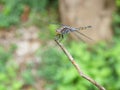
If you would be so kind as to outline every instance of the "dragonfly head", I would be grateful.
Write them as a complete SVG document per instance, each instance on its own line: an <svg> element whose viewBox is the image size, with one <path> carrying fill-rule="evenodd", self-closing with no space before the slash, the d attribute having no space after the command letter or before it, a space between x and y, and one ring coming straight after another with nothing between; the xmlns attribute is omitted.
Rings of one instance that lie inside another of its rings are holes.
<svg viewBox="0 0 120 90"><path fill-rule="evenodd" d="M62 32L58 29L57 31L56 29L56 35L60 35L61 33Z"/></svg>
<svg viewBox="0 0 120 90"><path fill-rule="evenodd" d="M56 30L55 40L59 40L61 35L61 33L59 29Z"/></svg>

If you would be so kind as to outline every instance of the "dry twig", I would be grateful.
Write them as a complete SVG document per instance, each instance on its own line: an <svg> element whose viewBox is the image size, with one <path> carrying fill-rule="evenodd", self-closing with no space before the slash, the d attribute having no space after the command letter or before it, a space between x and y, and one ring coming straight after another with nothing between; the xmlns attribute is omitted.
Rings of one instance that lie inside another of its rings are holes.
<svg viewBox="0 0 120 90"><path fill-rule="evenodd" d="M105 90L105 88L99 84L94 80L88 76L83 73L76 62L75 61L71 55L66 49L63 45L56 40L55 41L63 51L67 57L68 57L70 61L74 66L77 70L80 76L87 80L93 84L100 90Z"/></svg>

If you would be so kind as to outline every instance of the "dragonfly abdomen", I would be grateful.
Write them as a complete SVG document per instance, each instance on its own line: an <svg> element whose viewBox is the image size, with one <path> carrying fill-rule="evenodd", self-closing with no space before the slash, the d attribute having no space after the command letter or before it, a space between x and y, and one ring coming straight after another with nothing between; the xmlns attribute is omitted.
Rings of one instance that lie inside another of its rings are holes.
<svg viewBox="0 0 120 90"><path fill-rule="evenodd" d="M77 29L81 30L83 30L93 27L91 26L86 26L84 27L80 27Z"/></svg>

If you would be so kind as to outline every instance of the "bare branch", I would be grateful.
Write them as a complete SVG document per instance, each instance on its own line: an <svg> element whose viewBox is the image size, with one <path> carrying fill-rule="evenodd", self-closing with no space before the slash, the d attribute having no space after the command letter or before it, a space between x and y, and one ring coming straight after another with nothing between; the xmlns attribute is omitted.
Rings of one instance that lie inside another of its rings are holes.
<svg viewBox="0 0 120 90"><path fill-rule="evenodd" d="M94 80L88 76L83 73L80 68L71 55L67 50L61 43L56 40L55 41L65 54L68 58L70 61L74 66L78 72L80 76L87 80L93 84L100 90L105 90L105 88L99 84Z"/></svg>

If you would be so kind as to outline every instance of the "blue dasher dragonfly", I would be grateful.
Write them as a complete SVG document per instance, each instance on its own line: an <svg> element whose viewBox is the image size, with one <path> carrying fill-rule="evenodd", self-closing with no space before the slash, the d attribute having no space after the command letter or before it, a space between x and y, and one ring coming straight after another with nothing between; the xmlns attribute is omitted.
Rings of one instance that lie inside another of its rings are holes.
<svg viewBox="0 0 120 90"><path fill-rule="evenodd" d="M56 30L55 40L61 41L64 37L64 35L72 32L76 32L89 39L91 40L93 40L84 34L78 31L83 30L93 27L92 26L88 26L76 28L70 26L64 25L62 24L60 28ZM82 39L82 41L83 41L83 40Z"/></svg>

